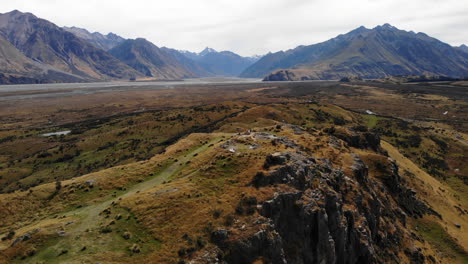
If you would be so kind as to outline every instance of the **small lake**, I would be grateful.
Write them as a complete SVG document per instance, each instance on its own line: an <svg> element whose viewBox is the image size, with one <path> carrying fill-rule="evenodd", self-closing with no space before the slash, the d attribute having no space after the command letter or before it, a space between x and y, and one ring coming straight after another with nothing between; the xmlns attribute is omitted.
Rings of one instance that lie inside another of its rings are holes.
<svg viewBox="0 0 468 264"><path fill-rule="evenodd" d="M42 136L47 137L52 136L56 136L67 135L72 132L69 130L65 130L67 131L52 132L39 135Z"/></svg>

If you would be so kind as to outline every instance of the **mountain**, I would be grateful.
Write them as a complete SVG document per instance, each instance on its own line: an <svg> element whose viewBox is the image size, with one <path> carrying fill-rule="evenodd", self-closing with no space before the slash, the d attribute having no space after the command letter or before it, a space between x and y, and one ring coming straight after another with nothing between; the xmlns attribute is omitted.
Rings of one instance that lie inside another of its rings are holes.
<svg viewBox="0 0 468 264"><path fill-rule="evenodd" d="M207 47L197 55L201 56L199 57L202 57L208 54L213 53L217 53L217 51L216 50L212 48Z"/></svg>
<svg viewBox="0 0 468 264"><path fill-rule="evenodd" d="M59 82L78 82L83 81L81 77L60 71L40 62L34 61L27 57L1 36L0 37L0 84L7 84L30 83Z"/></svg>
<svg viewBox="0 0 468 264"><path fill-rule="evenodd" d="M125 40L124 38L113 33L109 33L106 35L96 32L91 33L87 30L82 28L74 27L63 27L63 29L74 34L78 37L88 41L95 46L102 49L107 51L111 49L119 44Z"/></svg>
<svg viewBox="0 0 468 264"><path fill-rule="evenodd" d="M239 55L229 51L223 51L219 52L211 48L208 47L199 53L197 53L186 51L180 51L180 53L190 59L195 61L208 72L214 75L223 76L238 76L241 72L254 63L259 59L259 56L251 57L243 57Z"/></svg>
<svg viewBox="0 0 468 264"><path fill-rule="evenodd" d="M464 45L463 43L461 46L457 47L457 49L461 50L467 53L468 53L468 46Z"/></svg>
<svg viewBox="0 0 468 264"><path fill-rule="evenodd" d="M179 51L178 50L165 47L163 47L160 49L174 57L185 67L189 70L196 74L199 77L206 77L213 76L213 74L209 72L205 69L198 63L194 60L188 57L184 54Z"/></svg>
<svg viewBox="0 0 468 264"><path fill-rule="evenodd" d="M35 62L25 56L17 49L10 43L2 37L0 35L0 67L2 72L9 73L26 73L30 71L41 71L40 67L37 66Z"/></svg>
<svg viewBox="0 0 468 264"><path fill-rule="evenodd" d="M53 68L60 72L65 72L77 76L86 81L105 80L135 77L142 76L138 72L112 56L103 50L94 46L88 42L46 20L38 18L30 13L23 13L16 10L11 12L0 15L0 35L28 58Z"/></svg>
<svg viewBox="0 0 468 264"><path fill-rule="evenodd" d="M134 39L130 39L123 42L109 51L114 57L124 62L131 67L148 77L154 77L158 79L177 79L198 77L199 72L193 70L187 67L168 51L161 49L152 43L142 38Z"/></svg>
<svg viewBox="0 0 468 264"><path fill-rule="evenodd" d="M378 78L397 75L442 75L456 77L462 77L468 75L468 54L465 53L423 33L417 33L400 30L388 24L369 29L360 27L348 33L318 44L307 46L300 46L294 49L268 54L243 72L240 77L263 77L267 75L266 80L293 80L316 79L336 79L352 75L358 75L364 78Z"/></svg>

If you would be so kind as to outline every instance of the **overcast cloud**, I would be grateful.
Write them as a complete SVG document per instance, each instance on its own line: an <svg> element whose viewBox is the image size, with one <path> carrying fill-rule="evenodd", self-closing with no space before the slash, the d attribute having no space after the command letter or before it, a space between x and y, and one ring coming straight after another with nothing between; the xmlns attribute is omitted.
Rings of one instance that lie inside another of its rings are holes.
<svg viewBox="0 0 468 264"><path fill-rule="evenodd" d="M230 50L245 56L290 49L300 45L307 45L317 43L347 32L362 25L371 28L384 23L389 23L401 29L425 33L452 45L468 44L468 0L285 0L158 0L152 1L136 0L1 0L0 13L17 9L23 12L29 12L46 19L60 26L76 26L103 33L113 32L126 38L144 37L157 45L186 50L199 51L208 46L218 50Z"/></svg>

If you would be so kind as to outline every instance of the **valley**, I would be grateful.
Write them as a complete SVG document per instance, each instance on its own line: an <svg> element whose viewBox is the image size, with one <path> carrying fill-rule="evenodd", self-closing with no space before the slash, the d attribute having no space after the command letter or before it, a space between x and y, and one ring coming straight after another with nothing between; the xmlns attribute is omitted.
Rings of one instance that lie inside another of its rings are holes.
<svg viewBox="0 0 468 264"><path fill-rule="evenodd" d="M466 263L468 259L468 199L466 155L468 151L467 83L458 81L405 83L370 81L339 82L335 81L269 82L241 79L215 80L202 79L182 82L146 82L42 85L36 86L0 86L0 211L4 213L0 221L0 263L216 263L317 263L332 259L338 262L437 263ZM44 136L43 134L70 131L61 135Z"/></svg>
<svg viewBox="0 0 468 264"><path fill-rule="evenodd" d="M467 3L463 1L334 1L202 1L109 1L3 0L0 9L0 264L328 264L468 264L468 88Z"/></svg>

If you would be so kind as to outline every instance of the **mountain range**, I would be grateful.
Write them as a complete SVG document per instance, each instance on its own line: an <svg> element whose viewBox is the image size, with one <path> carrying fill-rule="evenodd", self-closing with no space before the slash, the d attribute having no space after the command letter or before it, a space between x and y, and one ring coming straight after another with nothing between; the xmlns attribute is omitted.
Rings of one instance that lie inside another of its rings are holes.
<svg viewBox="0 0 468 264"><path fill-rule="evenodd" d="M199 53L196 53L188 51L179 51L188 58L199 63L206 71L219 76L238 76L241 72L254 63L261 57L259 56L247 57L243 57L239 55L229 51L223 51L219 52L211 48L208 47Z"/></svg>
<svg viewBox="0 0 468 264"><path fill-rule="evenodd" d="M46 20L38 18L32 14L13 11L8 13L0 15L0 36L9 42L21 53L31 60L39 63L44 70L42 72L34 71L29 71L24 74L27 77L47 81L89 81L108 80L122 78L128 78L132 76L141 76L138 72L103 50ZM15 61L20 64L15 71L21 74L21 69L25 65L20 61ZM56 73L60 73L60 77L55 77ZM7 56L5 59L10 60Z"/></svg>
<svg viewBox="0 0 468 264"><path fill-rule="evenodd" d="M456 77L463 77L468 75L468 54L459 49L442 42L423 33L417 33L401 30L388 24L371 29L360 27L348 33L318 44L306 46L300 46L294 49L268 54L243 72L240 77L247 77L258 78L266 76L265 80L277 81L282 80L335 79L354 75L358 75L364 78L379 78L397 75L440 75Z"/></svg>
<svg viewBox="0 0 468 264"><path fill-rule="evenodd" d="M164 47L160 48L143 38L131 39L126 39L113 33L105 35L97 32L91 33L85 29L74 27L60 27L46 20L39 18L32 14L15 10L8 13L0 14L0 83L6 84L25 83L74 82L105 81L123 79L149 79L167 80L214 76L237 76L241 71L254 62L253 58L245 58L229 51L203 53L195 60L176 50Z"/></svg>
<svg viewBox="0 0 468 264"><path fill-rule="evenodd" d="M155 45L145 39L139 38L134 40L133 39L125 40L120 44L109 50L109 53L146 76L147 77L155 77L158 79L170 79L193 78L199 76L199 75L178 61L177 57L174 57L171 53L159 48Z"/></svg>
<svg viewBox="0 0 468 264"><path fill-rule="evenodd" d="M230 51L217 51L211 48L206 48L199 53L172 49L167 47L159 47L144 38L126 39L113 33L103 34L76 27L60 27L35 15L14 10L8 13L0 14L0 84L19 83L78 82L142 79L172 80L177 79L218 76L238 76L246 78L263 78L267 81L287 81L321 79L339 79L343 77L358 76L365 78L380 78L398 75L419 75L459 77L468 76L468 46L453 47L425 34L402 30L387 24L370 29L361 27L321 43L268 54L264 56L243 57Z"/></svg>

